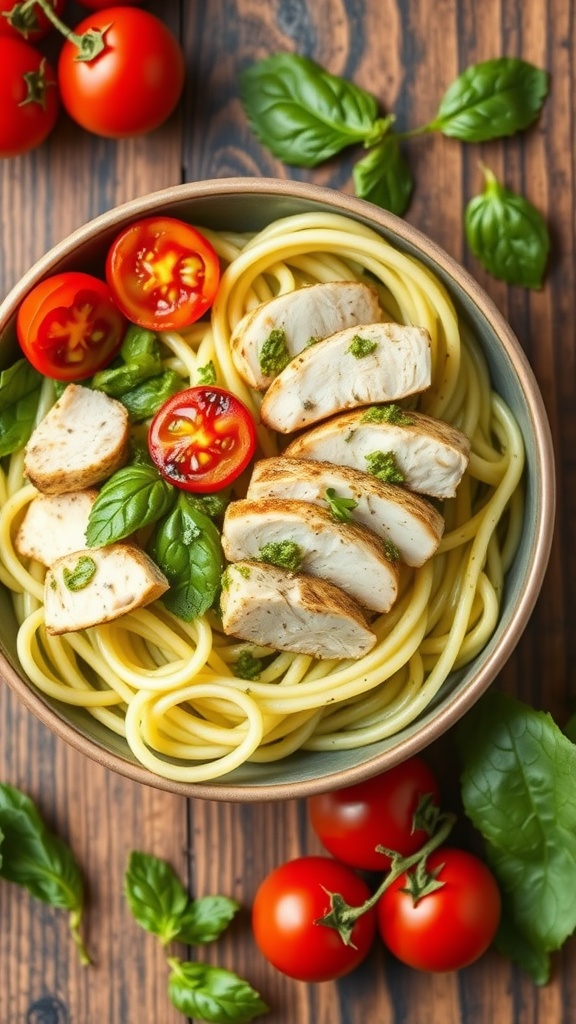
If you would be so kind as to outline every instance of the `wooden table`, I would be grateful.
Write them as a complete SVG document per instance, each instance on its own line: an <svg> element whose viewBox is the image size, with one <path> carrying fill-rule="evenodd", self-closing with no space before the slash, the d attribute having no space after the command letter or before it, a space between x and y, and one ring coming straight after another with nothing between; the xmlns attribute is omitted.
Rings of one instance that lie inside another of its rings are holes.
<svg viewBox="0 0 576 1024"><path fill-rule="evenodd" d="M185 47L188 69L185 96L171 121L148 137L116 142L88 135L62 115L50 141L31 155L0 162L0 287L4 294L37 258L76 227L124 200L183 181L235 175L292 176L351 191L351 158L340 158L316 172L292 171L271 159L249 132L238 97L238 70L254 59L285 48L305 54L372 91L386 110L395 110L399 130L429 121L446 86L469 63L500 55L518 55L551 71L551 92L539 123L527 133L503 142L468 147L436 135L412 141L408 154L417 184L407 218L469 268L509 320L527 352L543 392L557 449L559 513L549 572L532 620L499 683L564 723L576 697L576 546L571 536L576 488L574 207L576 200L574 149L576 27L567 0L279 0L199 0L148 4L177 32ZM41 726L4 686L0 694L0 778L24 789L36 800L49 824L71 843L88 879L87 939L95 961L91 969L79 967L63 917L7 883L0 884L0 1024L177 1024L184 1019L167 1001L165 959L156 942L133 922L122 896L123 876L130 850L137 848L169 859L197 896L218 891L235 897L245 906L226 937L202 955L247 977L271 1005L270 1024L556 1024L576 1021L576 946L571 940L555 958L553 981L542 990L493 952L459 974L433 976L406 969L377 948L361 969L338 984L307 985L284 978L262 960L250 935L249 906L258 883L275 865L302 852L319 852L301 803L240 805L186 800L131 783L79 755ZM525 192L549 219L553 248L546 285L539 293L509 287L485 275L466 248L462 228L464 203L481 188L480 156L510 188ZM456 773L449 736L431 751L449 776Z"/></svg>

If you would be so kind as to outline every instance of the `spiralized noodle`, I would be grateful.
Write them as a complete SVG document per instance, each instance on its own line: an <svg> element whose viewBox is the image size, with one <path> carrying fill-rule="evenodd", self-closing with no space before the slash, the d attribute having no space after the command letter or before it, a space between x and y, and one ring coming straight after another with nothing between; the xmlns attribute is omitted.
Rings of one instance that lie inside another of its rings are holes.
<svg viewBox="0 0 576 1024"><path fill-rule="evenodd" d="M269 651L224 635L215 611L189 624L175 617L158 602L99 627L55 637L46 634L43 611L43 568L20 560L12 541L24 511L37 492L24 478L22 453L15 454L0 474L0 581L11 590L19 626L18 652L24 671L40 691L58 701L83 707L114 733L124 737L134 757L154 774L189 784L218 778L248 761L263 763L282 759L300 748L317 751L352 748L379 741L407 727L435 698L451 672L464 666L483 649L497 625L505 575L515 555L523 522L522 474L524 459L522 436L510 410L492 388L481 347L458 317L444 286L423 264L394 248L369 228L337 214L313 213L281 219L251 238L202 230L215 247L225 269L210 321L195 324L184 336L171 332L161 335L165 366L177 369L193 385L199 382L198 369L213 361L218 385L239 394L259 423L260 396L249 389L236 371L230 352L231 331L244 314L265 300L315 282L366 278L376 289L389 320L426 327L432 339L433 384L411 406L453 423L471 439L471 458L456 497L443 503L446 529L436 555L419 569L402 568L399 598L391 610L371 623L378 643L359 660L333 661ZM257 679L247 680L234 674L238 658L246 651L266 661ZM260 455L275 455L280 449L276 435L259 426ZM47 383L42 396L39 420L54 399Z"/></svg>

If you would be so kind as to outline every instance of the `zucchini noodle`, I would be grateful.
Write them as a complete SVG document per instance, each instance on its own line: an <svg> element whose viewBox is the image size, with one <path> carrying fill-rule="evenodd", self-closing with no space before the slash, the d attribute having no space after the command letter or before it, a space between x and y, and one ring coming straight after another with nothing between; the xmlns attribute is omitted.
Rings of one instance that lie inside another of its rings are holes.
<svg viewBox="0 0 576 1024"><path fill-rule="evenodd" d="M218 385L238 394L259 424L260 394L252 391L240 377L231 358L230 334L241 317L263 301L315 282L363 279L376 288L387 319L426 328L432 340L432 386L406 404L454 424L471 439L471 458L455 498L442 503L446 532L434 556L417 570L402 566L399 597L391 610L370 623L378 641L368 654L354 661L316 660L308 656L274 652L225 635L214 610L191 623L177 619L159 602L82 632L50 637L44 627L42 566L19 558L12 542L27 505L38 493L23 476L23 452L15 453L0 470L0 582L11 591L19 627L17 649L23 670L37 689L56 701L81 707L125 741L134 758L156 775L191 784L218 778L249 761L259 764L281 760L299 749L314 751L349 749L376 742L405 728L432 703L452 671L462 668L484 648L497 625L505 576L514 558L523 525L523 441L510 410L492 388L481 346L459 318L443 285L422 263L394 248L371 229L338 214L312 213L280 219L252 237L202 230L214 246L225 268L210 320L196 324L182 334L168 332L160 336L165 367L177 370L193 386L201 381L200 369L213 362ZM260 424L258 428L259 458L280 453L280 439ZM245 652L264 660L255 680L234 674L238 660ZM49 381L42 390L38 419L42 419L55 398Z"/></svg>

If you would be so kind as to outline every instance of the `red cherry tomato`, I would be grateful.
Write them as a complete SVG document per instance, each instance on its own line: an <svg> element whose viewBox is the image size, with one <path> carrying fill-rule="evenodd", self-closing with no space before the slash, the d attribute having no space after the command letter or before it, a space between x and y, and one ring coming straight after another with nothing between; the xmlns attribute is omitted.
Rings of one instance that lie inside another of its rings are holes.
<svg viewBox="0 0 576 1024"><path fill-rule="evenodd" d="M367 870L387 871L391 859L375 850L380 845L406 856L416 852L427 840L428 834L423 828L413 829L414 816L421 798L429 794L432 801L438 807L440 797L438 784L432 771L422 759L414 757L371 779L333 792L312 796L308 801L309 816L312 827L326 849L340 860L354 867Z"/></svg>
<svg viewBox="0 0 576 1024"><path fill-rule="evenodd" d="M375 936L375 914L372 909L360 917L354 925L350 944L346 945L337 931L318 922L330 909L328 892L340 893L350 906L360 906L369 898L370 892L365 882L347 867L328 857L305 856L289 861L272 871L259 886L253 904L252 920L255 939L260 951L281 972L298 980L316 982L339 978L353 970L367 956Z"/></svg>
<svg viewBox="0 0 576 1024"><path fill-rule="evenodd" d="M151 457L161 474L179 488L192 492L205 493L221 490L233 481L248 464L255 450L256 434L254 422L246 406L231 392L213 386L198 386L177 393L167 400L154 417L149 429L148 444Z"/></svg>
<svg viewBox="0 0 576 1024"><path fill-rule="evenodd" d="M35 286L22 302L17 315L17 335L24 353L35 368L45 375L58 380L73 381L87 378L110 361L121 346L126 326L124 318L115 305L110 290L104 281L87 274L76 272L67 272L46 279Z"/></svg>
<svg viewBox="0 0 576 1024"><path fill-rule="evenodd" d="M18 0L0 0L0 34L5 34L32 42L35 42L45 37L53 27L51 23L37 3L21 12L24 3ZM65 6L65 0L51 0L51 5L57 15L61 17Z"/></svg>
<svg viewBox="0 0 576 1024"><path fill-rule="evenodd" d="M185 68L183 52L176 38L161 20L147 11L126 7L110 7L86 17L74 30L77 35L96 29L103 31L105 46L99 54L89 60L78 60L78 47L72 40L65 41L60 52L57 73L63 104L71 118L87 130L97 135L113 138L128 137L150 132L164 122L176 107L184 84Z"/></svg>
<svg viewBox="0 0 576 1024"><path fill-rule="evenodd" d="M39 51L21 39L1 34L0 41L0 158L11 157L22 154L40 145L54 128L59 109L59 99L55 76L52 67Z"/></svg>
<svg viewBox="0 0 576 1024"><path fill-rule="evenodd" d="M437 972L459 970L479 958L491 944L499 925L501 910L501 898L497 884L492 874L483 862L468 852L454 848L440 847L427 857L426 864L429 872L437 872L437 880L443 883L441 887L423 896L415 903L410 893L406 891L407 877L403 874L383 894L377 905L378 926L384 943L397 958L415 969Z"/></svg>
<svg viewBox="0 0 576 1024"><path fill-rule="evenodd" d="M175 218L159 216L141 219L122 230L111 246L107 256L106 277L119 307L131 321L151 330L179 330L195 322L210 308L214 300L220 280L220 268L218 256L209 241L192 226Z"/></svg>

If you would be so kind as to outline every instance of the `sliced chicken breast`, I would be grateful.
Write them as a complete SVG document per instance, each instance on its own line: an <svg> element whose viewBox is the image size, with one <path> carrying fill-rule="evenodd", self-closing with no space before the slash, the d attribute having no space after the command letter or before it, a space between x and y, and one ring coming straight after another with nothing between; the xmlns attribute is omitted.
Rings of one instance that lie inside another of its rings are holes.
<svg viewBox="0 0 576 1024"><path fill-rule="evenodd" d="M99 391L71 383L31 435L25 453L24 471L26 475L39 490L46 493L61 493L85 489L107 478L126 461L129 449L129 414L123 404Z"/></svg>
<svg viewBox="0 0 576 1024"><path fill-rule="evenodd" d="M253 501L277 498L296 499L329 508L333 516L344 516L350 520L366 527L397 549L400 558L409 566L420 566L435 553L444 531L444 520L436 509L422 497L396 485L382 482L369 473L331 463L284 457L263 459L255 464L246 496Z"/></svg>
<svg viewBox="0 0 576 1024"><path fill-rule="evenodd" d="M297 437L285 448L285 455L293 458L332 462L370 472L379 471L390 454L399 473L396 481L411 490L439 498L453 497L468 464L470 448L469 439L452 425L424 414L414 412L394 414L391 420L385 420L387 406L377 406L336 416ZM381 470L381 478L386 479L386 473Z"/></svg>
<svg viewBox="0 0 576 1024"><path fill-rule="evenodd" d="M160 597L169 587L168 580L144 551L131 544L118 543L97 549L93 548L66 555L54 562L47 572L45 582L45 625L48 633L54 635L81 630L113 620Z"/></svg>
<svg viewBox="0 0 576 1024"><path fill-rule="evenodd" d="M343 410L402 398L425 390L431 383L431 340L428 331L422 328L388 323L375 323L345 329L307 348L294 358L276 377L265 394L261 408L261 419L270 427L282 433L290 433L327 418Z"/></svg>
<svg viewBox="0 0 576 1024"><path fill-rule="evenodd" d="M232 357L239 373L250 386L264 391L287 361L306 348L309 344L350 326L376 322L383 318L376 292L365 283L337 281L310 285L289 293L280 295L258 306L243 317L232 333L231 342Z"/></svg>
<svg viewBox="0 0 576 1024"><path fill-rule="evenodd" d="M329 511L302 501L275 499L256 501L242 499L231 503L225 513L222 537L223 550L227 561L262 560L327 580L346 592L363 607L380 612L387 612L397 598L399 571L398 563L388 558L381 540L363 526L337 523Z"/></svg>
<svg viewBox="0 0 576 1024"><path fill-rule="evenodd" d="M21 556L31 558L48 567L60 557L86 548L86 532L91 509L98 495L96 488L62 494L38 494L29 504L14 541L16 550Z"/></svg>
<svg viewBox="0 0 576 1024"><path fill-rule="evenodd" d="M373 647L376 638L356 604L340 589L327 581L304 574L293 574L286 570L262 562L242 561L229 566L225 575L221 596L222 623L225 633L277 650L294 652L322 659L335 659L360 658Z"/></svg>

